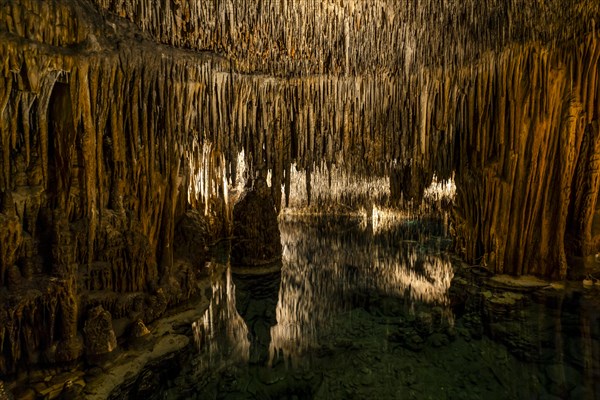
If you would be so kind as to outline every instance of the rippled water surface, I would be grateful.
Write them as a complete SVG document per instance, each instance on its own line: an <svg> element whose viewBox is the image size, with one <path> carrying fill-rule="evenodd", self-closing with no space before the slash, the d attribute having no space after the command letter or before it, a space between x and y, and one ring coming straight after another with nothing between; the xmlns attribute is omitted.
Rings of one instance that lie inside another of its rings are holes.
<svg viewBox="0 0 600 400"><path fill-rule="evenodd" d="M511 290L488 282L481 270L465 268L454 262L445 250L449 243L443 236L440 224L407 221L389 229L374 230L351 220L316 220L311 222L281 222L283 251L282 264L260 269L244 269L229 264L226 247L218 251L210 265L213 297L205 316L193 325L197 352L190 355L179 376L168 383L161 394L161 398L234 399L556 399L600 399L600 327L598 294L600 289L556 288Z"/></svg>

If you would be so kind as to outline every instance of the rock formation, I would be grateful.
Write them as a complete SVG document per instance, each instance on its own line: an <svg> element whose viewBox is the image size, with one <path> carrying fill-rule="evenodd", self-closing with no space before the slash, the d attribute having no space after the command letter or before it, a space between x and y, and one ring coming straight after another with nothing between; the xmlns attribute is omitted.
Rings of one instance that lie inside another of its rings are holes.
<svg viewBox="0 0 600 400"><path fill-rule="evenodd" d="M441 180L456 176L457 195L453 220L457 251L470 263L484 263L491 272L564 277L567 270L566 253L588 255L600 250L600 232L594 224L599 187L600 37L595 25L600 15L600 3L592 0L485 0L449 1L285 0L251 1L51 0L17 0L0 4L0 245L0 300L9 306L0 310L0 373L15 372L23 364L75 357L82 316L99 304L115 318L154 320L169 306L196 294L195 278L202 263L204 244L228 231L232 216L228 190L238 179L235 166L243 149L252 177L255 170L271 170L273 203L281 204L282 191L289 195L292 164L305 171L309 199L312 170L336 166L353 176L389 176L393 193L418 198L434 174ZM174 238L189 238L194 228L202 231L197 254Z"/></svg>
<svg viewBox="0 0 600 400"><path fill-rule="evenodd" d="M83 329L85 337L87 351L89 356L98 356L107 354L115 350L117 346L116 336L113 327L111 315L100 306L98 306L90 310L89 314L85 322Z"/></svg>
<svg viewBox="0 0 600 400"><path fill-rule="evenodd" d="M141 338L151 333L150 332L149 330L145 325L142 320L137 320L133 325L130 330L130 337L133 341L134 340Z"/></svg>
<svg viewBox="0 0 600 400"><path fill-rule="evenodd" d="M281 258L282 248L276 208L271 197L264 177L260 177L252 181L253 186L246 189L236 203L233 212L233 241L231 253L232 261L237 265L261 265L274 262Z"/></svg>
<svg viewBox="0 0 600 400"><path fill-rule="evenodd" d="M0 341L3 345L0 366L1 373L14 372L19 363L55 362L55 355L39 356L56 346L76 339L80 316L95 306L102 305L115 318L140 317L149 322L162 313L169 302L184 300L195 293L195 275L202 264L180 263L173 254L175 225L190 207L190 203L218 203L217 189L223 184L223 178L207 174L205 192L212 200L196 194L194 177L203 170L202 147L193 133L199 113L182 107L194 102L180 95L172 77L179 75L188 97L199 96L200 81L193 82L192 75L203 76L219 58L199 55L151 45L136 33L135 27L123 21L102 18L90 3L21 1L2 5L0 16L2 23L0 46L5 57L0 86L1 133L0 222L0 286L10 289L0 294L3 303L10 305L0 313ZM206 163L219 158L218 154L208 152ZM211 232L202 238L210 241Z"/></svg>
<svg viewBox="0 0 600 400"><path fill-rule="evenodd" d="M386 174L397 164L411 166L411 179L400 180L416 198L434 172L445 179L454 169L459 190L456 219L457 249L469 262L483 262L493 271L517 274L530 273L558 277L566 274L565 233L579 254L591 254L600 249L591 228L598 190L593 148L598 126L598 37L595 26L600 6L589 0L531 2L522 0L454 2L431 0L409 5L404 2L330 1L266 1L257 7L247 1L168 3L160 11L147 0L117 2L96 1L99 7L129 19L158 42L222 54L229 60L231 71L263 75L229 74L231 88L223 94L229 113L218 114L229 130L229 142L245 147L260 162L265 160L276 181L286 184L291 160L310 172L315 163L337 163L359 171ZM273 194L278 201L278 185ZM420 178L410 182L416 172Z"/></svg>

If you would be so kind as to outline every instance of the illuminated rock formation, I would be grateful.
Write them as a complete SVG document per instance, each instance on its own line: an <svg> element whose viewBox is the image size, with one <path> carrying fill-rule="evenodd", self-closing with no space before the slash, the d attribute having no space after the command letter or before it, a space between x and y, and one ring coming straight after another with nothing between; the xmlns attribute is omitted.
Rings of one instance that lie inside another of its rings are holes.
<svg viewBox="0 0 600 400"><path fill-rule="evenodd" d="M575 250L583 255L597 252L599 241L591 231L598 189L595 150L598 133L598 36L595 25L600 11L600 4L589 0L532 2L523 0L451 2L432 0L415 3L344 0L316 1L265 1L258 6L248 1L169 3L159 10L151 1L109 2L97 0L98 7L128 18L158 42L194 49L214 51L227 57L233 71L270 75L230 75L232 88L220 97L229 100L229 113L218 114L230 132L229 141L246 147L259 163L264 159L277 182L286 183L291 161L308 170L307 187L314 163L335 163L362 172L388 174L394 163L411 166L408 177L392 180L393 189L398 182L411 197L418 197L435 171L444 180L455 169L458 186L456 229L459 241L457 248L470 262L484 262L492 271L564 277L567 269L563 240L567 232ZM277 184L273 192L277 200L279 193Z"/></svg>
<svg viewBox="0 0 600 400"><path fill-rule="evenodd" d="M564 277L567 271L566 254L590 255L600 250L600 232L594 224L599 187L600 37L595 25L600 15L600 3L592 0L547 0L389 1L345 0L221 1L81 0L17 0L0 4L0 245L0 299L9 306L0 310L0 373L14 372L19 364L56 360L57 346L75 342L84 312L100 304L114 317L151 322L169 306L196 294L195 280L203 255L174 244L176 234L186 238L198 226L204 244L230 230L232 213L228 188L236 186L239 153L244 151L250 177L258 170L270 170L274 205L291 192L292 165L305 172L306 192L310 199L312 171L336 168L343 176L389 180L391 196L419 197L434 175L441 181L454 177L457 189L453 226L457 250L468 262L485 264L492 272Z"/></svg>

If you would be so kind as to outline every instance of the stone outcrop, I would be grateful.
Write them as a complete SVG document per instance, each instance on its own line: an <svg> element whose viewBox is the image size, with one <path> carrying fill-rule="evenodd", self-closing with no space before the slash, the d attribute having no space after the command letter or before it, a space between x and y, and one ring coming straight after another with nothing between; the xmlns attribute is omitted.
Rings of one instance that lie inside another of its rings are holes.
<svg viewBox="0 0 600 400"><path fill-rule="evenodd" d="M117 346L116 336L114 330L110 313L106 311L100 306L90 309L83 330L85 337L87 354L93 357L107 354L115 350Z"/></svg>
<svg viewBox="0 0 600 400"><path fill-rule="evenodd" d="M151 333L150 332L150 331L143 322L142 320L137 320L132 326L130 329L130 338L134 340L137 339L141 338Z"/></svg>
<svg viewBox="0 0 600 400"><path fill-rule="evenodd" d="M233 241L231 255L234 264L243 265L261 265L274 262L281 258L282 249L276 208L270 195L264 178L259 178L254 181L253 187L247 188L236 203L233 212Z"/></svg>

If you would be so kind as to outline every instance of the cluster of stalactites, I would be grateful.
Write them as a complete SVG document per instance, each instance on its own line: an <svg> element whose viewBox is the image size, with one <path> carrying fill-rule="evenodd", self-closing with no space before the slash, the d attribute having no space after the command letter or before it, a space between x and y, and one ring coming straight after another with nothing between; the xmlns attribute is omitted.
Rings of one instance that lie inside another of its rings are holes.
<svg viewBox="0 0 600 400"><path fill-rule="evenodd" d="M105 8L144 22L141 26L152 34L177 40L184 38L163 18L194 23L235 15L255 22L235 26L290 29L297 22L275 23L279 11L295 13L309 10L315 23L336 10L346 18L360 12L371 23L359 23L375 35L349 41L348 63L355 72L341 75L333 68L323 68L323 74L271 75L245 74L213 54L187 52L124 36L120 47L103 48L91 35L54 42L43 35L26 38L58 46L33 46L10 35L28 36L13 25L17 17L31 25L38 17L29 0L3 5L0 21L8 30L0 44L4 60L0 67L0 192L19 196L2 196L2 210L14 210L25 233L34 236L38 209L49 207L65 210L69 221L88 219L88 231L77 237L85 249L78 252L79 263L94 261L99 223L107 210L120 214L127 210L156 254L167 251L177 214L191 205L206 210L212 196L227 196L229 186L235 184L238 158L243 149L250 173L270 170L275 204L281 204L281 185L291 191L292 166L306 173L306 192L310 192L312 169L335 166L350 176L387 176L392 165L406 165L422 174L425 188L434 174L444 181L456 170L460 209L458 235L468 242L463 253L472 261L484 252L496 258L499 272L514 264L518 271L528 263L523 252L507 255L504 237L524 235L519 243L540 242L535 236L544 214L555 215L560 228L566 225L569 193L563 192L556 199L546 193L552 179L569 188L585 132L597 132L591 123L598 115L598 33L592 32L573 42L529 43L508 47L502 51L481 53L476 63L456 63L455 70L428 64L425 55L414 52L419 68L398 75L388 68L374 71L356 66L363 54L370 65L403 65L398 59L380 60L371 57L395 57L395 51L353 51L362 45L386 45L385 31L402 25L396 15L411 14L410 21L428 18L426 10L439 17L456 15L432 11L465 6L467 20L480 27L498 20L479 19L483 5L494 5L488 10L512 18L509 37L538 19L542 10L561 23L531 31L540 39L562 38L593 27L591 16L598 12L598 2L571 0L560 18L556 17L558 0L542 2L465 2L426 1L413 4L360 2L316 3L266 2L258 8L245 2L162 2L97 2ZM74 15L80 24L103 21L98 15L84 18L83 3L54 0L47 16ZM298 36L319 60L329 59L312 34ZM526 184L553 201L533 202L519 192ZM508 219L527 221L527 229L519 229L518 235L507 235ZM195 29L196 34L222 38L221 24L214 21L213 29ZM518 6L530 18L522 24L514 13ZM67 50L57 45L86 42L86 46ZM345 42L347 36L323 42L323 47ZM583 16L571 29L566 23L573 14ZM480 204L498 204L507 209L499 213ZM542 204L562 204L558 213L551 212ZM591 202L580 196L574 213ZM209 12L215 6L219 12L207 19L195 18ZM112 35L118 36L121 25L113 24ZM9 248L6 259L14 260L14 248ZM424 24L416 32L440 25ZM331 30L341 29L331 17ZM236 62L236 53L222 50ZM528 220L519 214L529 209ZM386 29L374 29L385 21ZM449 37L461 31L449 29ZM340 57L331 52L332 63ZM271 33L272 41L282 37Z"/></svg>
<svg viewBox="0 0 600 400"><path fill-rule="evenodd" d="M473 76L465 81L467 95L454 122L458 132L455 143L460 158L457 163L456 231L458 250L467 260L485 265L494 272L516 274L534 274L564 278L567 271L565 240L576 242L591 240L592 221L599 190L597 159L588 149L598 148L600 135L597 120L600 115L600 41L598 33L594 32L557 50L531 45L507 50L494 59L483 59L473 71Z"/></svg>
<svg viewBox="0 0 600 400"><path fill-rule="evenodd" d="M222 99L211 98L210 87L222 68L219 57L196 55L147 43L115 49L105 48L99 53L84 46L66 51L61 45L76 43L82 38L54 42L46 37L30 37L56 46L34 45L4 32L0 50L4 57L0 69L0 221L7 221L0 252L0 288L41 273L58 274L68 252L68 269L96 273L97 266L106 264L101 287L118 291L144 290L169 273L175 222L190 207L206 210L207 206L217 208L216 217L222 217L226 180L223 145L213 147L209 155L201 152L220 133L218 116L228 107ZM0 23L35 20L35 6L24 0L15 4L2 5ZM52 2L52 12L46 14L48 25L54 15L82 15L78 3ZM200 197L186 196L203 167L205 171ZM51 237L59 221L64 221L59 234L68 238L72 229L77 230L62 248L61 240ZM79 20L88 34L96 29ZM145 249L143 257L136 253L138 244ZM157 278L156 265L162 270ZM37 243L47 243L40 250Z"/></svg>
<svg viewBox="0 0 600 400"><path fill-rule="evenodd" d="M499 50L512 43L569 39L592 28L593 18L600 15L600 5L595 0L551 0L541 1L519 0L477 0L455 1L447 0L393 1L351 0L236 0L165 2L158 4L152 0L114 1L110 0L93 0L100 8L129 19L159 42L180 47L213 51L228 57L239 71L267 73L280 76L321 74L356 75L386 71L393 74L410 74L420 71L423 66L460 66L477 58L488 50Z"/></svg>
<svg viewBox="0 0 600 400"><path fill-rule="evenodd" d="M285 206L292 212L308 212L312 211L320 214L341 212L346 213L354 211L369 204L388 204L390 192L389 176L384 176L354 174L336 165L315 165L307 170L298 170L293 163L290 169L289 187L283 186L284 193L287 195L284 200Z"/></svg>

